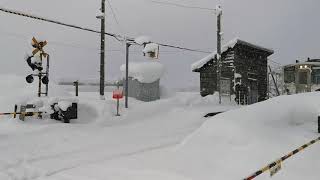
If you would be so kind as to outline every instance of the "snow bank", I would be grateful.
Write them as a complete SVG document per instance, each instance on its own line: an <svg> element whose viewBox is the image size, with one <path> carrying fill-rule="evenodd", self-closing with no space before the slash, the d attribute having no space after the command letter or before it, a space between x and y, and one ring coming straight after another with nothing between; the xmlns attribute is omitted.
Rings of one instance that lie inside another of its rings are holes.
<svg viewBox="0 0 320 180"><path fill-rule="evenodd" d="M156 81L160 79L164 73L165 69L163 65L161 63L157 62L131 62L133 63L129 63L129 77L131 77L138 80L139 82L144 83L151 83ZM121 66L120 69L123 75L124 78L125 76L126 66L125 64Z"/></svg>
<svg viewBox="0 0 320 180"><path fill-rule="evenodd" d="M320 113L320 93L310 93L290 96L283 96L250 106L221 114L204 123L201 127L181 144L173 156L178 156L175 161L174 168L179 170L181 173L189 175L195 179L206 179L205 177L213 179L239 179L244 178L264 166L318 136L317 131L317 118ZM285 168L273 178L278 179L306 179L318 179L318 168L320 164L320 159L313 160L315 155L313 149L317 149L317 144L303 152L299 153L284 163ZM268 172L258 177L261 179L268 179L269 174ZM184 165L192 162L192 166L186 166ZM303 166L306 169L296 170ZM299 157L298 161L293 161ZM184 168L176 168L182 166ZM307 174L313 172L311 175Z"/></svg>
<svg viewBox="0 0 320 180"><path fill-rule="evenodd" d="M25 76L9 75L1 75L0 78L1 85L0 92L0 110L3 112L7 111L10 112L12 111L15 104L19 105L23 104L32 103L39 104L40 102L38 100L37 94L38 88L38 82L37 78L32 84L28 84L25 80ZM56 85L52 80L49 85L49 95L52 96L69 96L68 92L64 91L61 87Z"/></svg>

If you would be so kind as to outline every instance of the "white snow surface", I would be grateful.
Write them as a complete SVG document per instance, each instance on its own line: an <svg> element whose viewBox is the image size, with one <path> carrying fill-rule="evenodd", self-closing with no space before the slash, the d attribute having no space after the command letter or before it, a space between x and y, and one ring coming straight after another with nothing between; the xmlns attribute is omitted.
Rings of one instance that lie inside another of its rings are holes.
<svg viewBox="0 0 320 180"><path fill-rule="evenodd" d="M131 77L137 80L142 83L150 83L154 82L158 80L162 77L165 72L165 70L164 65L158 62L133 62L129 63L129 77ZM125 77L126 66L125 64L120 67L123 77Z"/></svg>
<svg viewBox="0 0 320 180"><path fill-rule="evenodd" d="M195 131L188 136L180 143L176 145L163 147L117 159L112 159L107 161L76 168L57 174L57 176L46 178L49 180L61 180L68 179L72 180L81 177L85 177L89 179L153 179L186 180L195 179L199 180L216 179L232 180L245 178L270 163L313 139L318 138L317 127L317 117L320 112L320 94L315 93L279 97L271 100L231 111L218 115L206 121ZM318 158L318 152L320 147L320 143L317 143L300 152L282 163L282 170L271 179L278 180L299 180L303 179L314 180L318 180L319 176L320 158ZM261 180L265 180L270 179L268 171L255 178ZM188 119L188 114L185 114L184 118ZM162 120L167 119L163 117Z"/></svg>
<svg viewBox="0 0 320 180"><path fill-rule="evenodd" d="M70 124L64 124L58 121L47 119L28 118L24 121L1 116L0 121L0 180L103 180L107 179L118 180L175 180L242 179L271 162L300 146L319 136L317 132L317 118L320 112L320 94L316 93L283 96L249 106L241 107L234 105L227 97L223 97L223 105L218 105L218 95L202 97L197 93L178 93L155 102L145 103L129 98L129 109L125 109L122 100L120 104L120 117L116 117L116 101L112 100L111 92L106 92L106 101L99 100L98 92L80 92L78 99L78 120L72 120ZM282 170L272 178L276 180L299 180L303 179L318 180L319 176L320 158L318 158L320 143L317 143L290 158L282 164ZM36 97L36 88L20 82L21 77L15 76L0 76L6 88L0 88L0 109L4 111L12 111L14 102L31 102L40 103ZM72 96L61 89L53 91L55 97L61 96L65 97ZM203 117L207 112L229 111L207 119ZM270 179L268 171L255 179ZM56 90L60 87L52 85Z"/></svg>
<svg viewBox="0 0 320 180"><path fill-rule="evenodd" d="M216 9L216 14L217 16L222 15L222 10L221 5L217 5L215 11Z"/></svg>
<svg viewBox="0 0 320 180"><path fill-rule="evenodd" d="M68 101L59 101L58 104L59 108L63 111L66 111L68 108L72 106L72 102Z"/></svg>
<svg viewBox="0 0 320 180"><path fill-rule="evenodd" d="M142 45L148 43L149 43L152 41L150 40L151 38L147 36L140 36L134 39L136 40L134 40L137 44Z"/></svg>
<svg viewBox="0 0 320 180"><path fill-rule="evenodd" d="M157 52L159 48L159 45L155 43L148 43L150 44L146 44L145 48L143 50L144 53Z"/></svg>

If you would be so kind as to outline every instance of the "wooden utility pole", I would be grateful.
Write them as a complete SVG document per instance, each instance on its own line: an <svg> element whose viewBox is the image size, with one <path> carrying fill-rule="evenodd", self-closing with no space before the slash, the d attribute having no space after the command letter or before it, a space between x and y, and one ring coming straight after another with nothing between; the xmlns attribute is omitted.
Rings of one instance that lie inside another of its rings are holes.
<svg viewBox="0 0 320 180"><path fill-rule="evenodd" d="M98 17L101 21L101 42L100 59L100 95L101 99L105 99L104 94L105 76L105 0L102 0L101 6L101 10L102 16Z"/></svg>
<svg viewBox="0 0 320 180"><path fill-rule="evenodd" d="M222 11L220 5L218 5L216 10L217 16L217 80L216 84L219 95L219 104L221 104L221 33L221 23Z"/></svg>
<svg viewBox="0 0 320 180"><path fill-rule="evenodd" d="M128 103L129 89L128 85L129 77L128 78L129 74L129 48L131 44L127 41L126 42L126 70L125 85L125 108L128 108Z"/></svg>

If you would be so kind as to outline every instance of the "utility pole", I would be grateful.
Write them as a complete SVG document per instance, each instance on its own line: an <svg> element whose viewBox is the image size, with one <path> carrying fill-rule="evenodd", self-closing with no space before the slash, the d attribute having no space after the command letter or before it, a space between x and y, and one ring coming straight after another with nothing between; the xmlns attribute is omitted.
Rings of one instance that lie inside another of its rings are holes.
<svg viewBox="0 0 320 180"><path fill-rule="evenodd" d="M128 108L128 99L129 93L128 95L129 91L128 83L129 77L128 77L129 75L129 48L131 45L127 40L126 42L126 70L125 85L125 108Z"/></svg>
<svg viewBox="0 0 320 180"><path fill-rule="evenodd" d="M100 59L100 97L103 101L105 99L104 95L105 77L105 0L102 0L101 6L101 10L102 16L98 17L101 21L101 42Z"/></svg>
<svg viewBox="0 0 320 180"><path fill-rule="evenodd" d="M222 36L221 29L221 22L222 12L221 7L219 4L216 9L217 17L217 80L216 84L219 95L219 104L223 103L221 101L221 34Z"/></svg>

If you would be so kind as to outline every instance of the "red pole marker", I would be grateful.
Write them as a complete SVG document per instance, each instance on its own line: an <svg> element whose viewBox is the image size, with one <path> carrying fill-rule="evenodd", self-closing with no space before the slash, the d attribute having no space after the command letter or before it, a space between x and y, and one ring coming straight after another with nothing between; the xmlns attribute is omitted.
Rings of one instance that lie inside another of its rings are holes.
<svg viewBox="0 0 320 180"><path fill-rule="evenodd" d="M116 116L120 116L119 111L119 100L123 98L123 91L119 90L115 90L114 92L113 90L113 99L116 99L117 101L117 112Z"/></svg>

